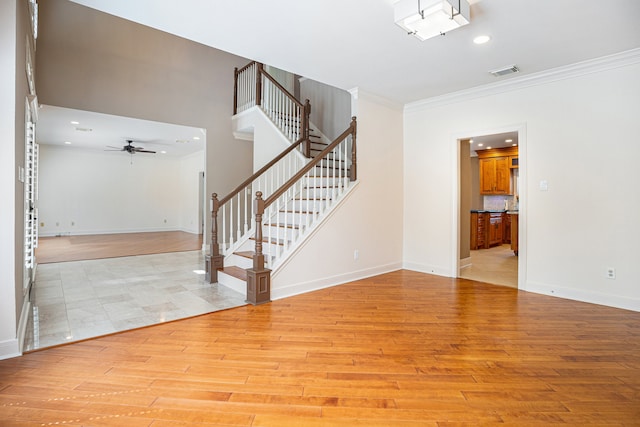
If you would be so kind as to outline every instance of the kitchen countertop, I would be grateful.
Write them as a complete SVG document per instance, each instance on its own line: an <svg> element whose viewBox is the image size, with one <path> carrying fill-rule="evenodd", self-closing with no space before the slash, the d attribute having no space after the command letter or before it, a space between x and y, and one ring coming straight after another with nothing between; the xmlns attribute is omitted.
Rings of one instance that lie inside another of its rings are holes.
<svg viewBox="0 0 640 427"><path fill-rule="evenodd" d="M506 213L509 211L502 209L504 210L471 210L472 213Z"/></svg>

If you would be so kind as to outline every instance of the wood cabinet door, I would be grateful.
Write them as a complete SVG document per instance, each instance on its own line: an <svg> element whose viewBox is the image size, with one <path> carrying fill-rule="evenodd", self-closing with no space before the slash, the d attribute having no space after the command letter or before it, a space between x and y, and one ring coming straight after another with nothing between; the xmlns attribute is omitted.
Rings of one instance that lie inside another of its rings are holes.
<svg viewBox="0 0 640 427"><path fill-rule="evenodd" d="M494 194L511 194L510 187L510 165L508 157L500 157L495 159L495 181Z"/></svg>
<svg viewBox="0 0 640 427"><path fill-rule="evenodd" d="M496 163L494 158L490 158L486 159L479 159L480 181L480 194L492 194L495 186L496 178L496 169L495 165Z"/></svg>

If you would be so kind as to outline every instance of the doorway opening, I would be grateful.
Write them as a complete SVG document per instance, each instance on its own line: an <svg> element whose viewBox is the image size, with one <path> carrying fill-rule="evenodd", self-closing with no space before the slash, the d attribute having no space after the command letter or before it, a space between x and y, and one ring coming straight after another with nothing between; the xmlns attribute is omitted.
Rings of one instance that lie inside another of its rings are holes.
<svg viewBox="0 0 640 427"><path fill-rule="evenodd" d="M520 281L521 251L523 222L521 218L521 176L523 128L514 128L490 132L479 132L457 139L459 185L458 198L458 277L499 285L518 288Z"/></svg>

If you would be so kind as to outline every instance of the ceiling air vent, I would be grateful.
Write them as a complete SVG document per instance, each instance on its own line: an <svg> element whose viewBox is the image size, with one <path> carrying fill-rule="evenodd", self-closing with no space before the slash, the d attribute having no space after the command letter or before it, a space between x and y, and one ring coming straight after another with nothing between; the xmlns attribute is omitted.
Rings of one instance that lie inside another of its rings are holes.
<svg viewBox="0 0 640 427"><path fill-rule="evenodd" d="M519 68L515 65L512 65L498 69L489 71L491 74L497 77L513 73L520 72Z"/></svg>

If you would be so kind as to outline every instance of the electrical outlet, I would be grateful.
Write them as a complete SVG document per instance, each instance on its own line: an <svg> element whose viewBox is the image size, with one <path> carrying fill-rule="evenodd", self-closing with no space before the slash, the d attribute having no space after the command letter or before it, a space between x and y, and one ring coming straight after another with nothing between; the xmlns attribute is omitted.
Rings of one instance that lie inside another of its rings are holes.
<svg viewBox="0 0 640 427"><path fill-rule="evenodd" d="M608 267L606 271L606 277L609 279L615 279L615 268L611 267Z"/></svg>

